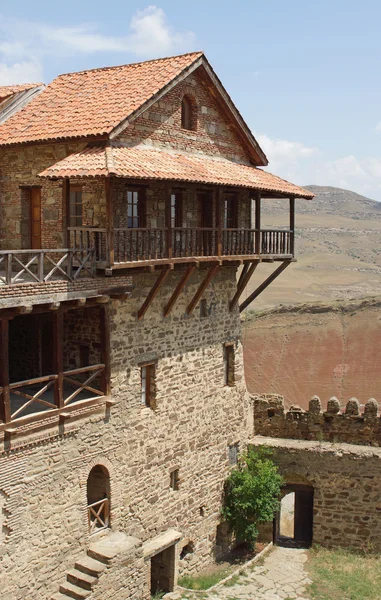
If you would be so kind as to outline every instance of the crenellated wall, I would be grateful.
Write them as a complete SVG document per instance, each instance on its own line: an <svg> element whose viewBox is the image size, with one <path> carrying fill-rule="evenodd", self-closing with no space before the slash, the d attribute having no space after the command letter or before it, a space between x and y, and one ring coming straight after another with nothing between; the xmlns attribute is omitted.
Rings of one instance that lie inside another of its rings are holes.
<svg viewBox="0 0 381 600"><path fill-rule="evenodd" d="M309 410L305 411L296 406L285 411L284 400L282 396L273 394L252 396L254 407L255 429L257 435L269 436L279 438L325 441L377 446L381 446L381 420L378 414L378 402L372 398L367 401L363 409L356 398L350 398L343 412L337 397L332 397L327 404L327 410L322 412L319 396L314 396L309 403Z"/></svg>

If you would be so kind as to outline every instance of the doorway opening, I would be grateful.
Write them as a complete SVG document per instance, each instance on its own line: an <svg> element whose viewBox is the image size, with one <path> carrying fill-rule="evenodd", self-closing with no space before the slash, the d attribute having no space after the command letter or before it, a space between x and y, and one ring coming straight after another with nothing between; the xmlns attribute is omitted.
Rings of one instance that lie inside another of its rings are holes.
<svg viewBox="0 0 381 600"><path fill-rule="evenodd" d="M280 506L280 510L274 523L274 541L277 545L289 547L310 547L312 542L313 532L313 501L314 491L313 487L309 485L293 484L287 484L282 490L282 497Z"/></svg>
<svg viewBox="0 0 381 600"><path fill-rule="evenodd" d="M89 532L94 533L100 530L109 528L110 524L110 480L108 471L103 465L96 465L90 471L87 482L87 503Z"/></svg>
<svg viewBox="0 0 381 600"><path fill-rule="evenodd" d="M155 555L151 559L151 595L158 595L161 593L165 593L172 592L174 588L175 568L175 545L172 545Z"/></svg>

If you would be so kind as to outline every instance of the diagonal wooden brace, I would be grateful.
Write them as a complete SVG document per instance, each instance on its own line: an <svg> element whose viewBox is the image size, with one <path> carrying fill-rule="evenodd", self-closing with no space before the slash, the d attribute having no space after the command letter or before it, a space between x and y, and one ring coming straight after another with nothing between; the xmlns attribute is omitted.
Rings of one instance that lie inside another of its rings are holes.
<svg viewBox="0 0 381 600"><path fill-rule="evenodd" d="M183 274L170 299L164 309L163 313L166 318L171 311L190 277L195 269L195 266L191 265L193 266L189 266Z"/></svg>
<svg viewBox="0 0 381 600"><path fill-rule="evenodd" d="M141 307L138 311L137 315L139 320L141 320L158 293L160 287L167 277L170 271L170 266L166 266L160 273L157 279L151 289L146 299Z"/></svg>
<svg viewBox="0 0 381 600"><path fill-rule="evenodd" d="M201 283L195 295L188 306L186 310L187 314L191 314L199 301L202 295L211 281L215 274L219 266L219 263L215 263L214 265L210 267L207 274Z"/></svg>
<svg viewBox="0 0 381 600"><path fill-rule="evenodd" d="M285 261L256 289L239 307L240 313L271 284L287 267L291 264L292 260Z"/></svg>
<svg viewBox="0 0 381 600"><path fill-rule="evenodd" d="M229 305L230 312L232 311L238 302L238 301L260 261L258 260L252 262L248 268L243 270L237 286L237 290L234 296Z"/></svg>

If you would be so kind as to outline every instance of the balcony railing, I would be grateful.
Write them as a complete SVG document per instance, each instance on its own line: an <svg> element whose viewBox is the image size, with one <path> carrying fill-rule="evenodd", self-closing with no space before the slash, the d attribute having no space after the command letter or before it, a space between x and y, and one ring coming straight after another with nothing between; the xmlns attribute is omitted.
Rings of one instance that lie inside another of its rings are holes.
<svg viewBox="0 0 381 600"><path fill-rule="evenodd" d="M56 280L61 280L74 281L83 276L94 276L95 272L95 252L91 244L86 247L75 247L67 249L20 250L4 251L0 251L0 285L10 285L22 283L41 283Z"/></svg>
<svg viewBox="0 0 381 600"><path fill-rule="evenodd" d="M109 518L110 514L110 503L108 497L88 505L87 509L88 511L88 517L89 533L91 534L102 529L108 529L110 520Z"/></svg>
<svg viewBox="0 0 381 600"><path fill-rule="evenodd" d="M114 254L114 263L130 263L168 259L198 258L205 257L226 257L260 255L288 256L293 255L293 246L294 232L289 230L258 229L224 229L220 231L216 228L174 228L169 231L167 228L114 228L113 232ZM108 251L106 229L76 228L70 228L70 241L85 252L87 247L93 248L96 261L106 263L108 259Z"/></svg>

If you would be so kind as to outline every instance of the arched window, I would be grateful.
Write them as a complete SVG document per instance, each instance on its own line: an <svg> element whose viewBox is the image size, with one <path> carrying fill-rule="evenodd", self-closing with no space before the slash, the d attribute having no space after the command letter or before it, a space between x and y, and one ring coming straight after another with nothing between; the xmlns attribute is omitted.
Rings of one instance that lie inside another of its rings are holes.
<svg viewBox="0 0 381 600"><path fill-rule="evenodd" d="M188 96L184 96L182 100L181 111L181 125L183 129L191 130L195 129L193 121L192 108L192 102Z"/></svg>
<svg viewBox="0 0 381 600"><path fill-rule="evenodd" d="M101 529L107 529L110 525L110 481L109 474L106 468L101 465L96 465L91 470L87 482L87 492L88 514L89 530L91 534Z"/></svg>

